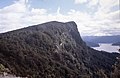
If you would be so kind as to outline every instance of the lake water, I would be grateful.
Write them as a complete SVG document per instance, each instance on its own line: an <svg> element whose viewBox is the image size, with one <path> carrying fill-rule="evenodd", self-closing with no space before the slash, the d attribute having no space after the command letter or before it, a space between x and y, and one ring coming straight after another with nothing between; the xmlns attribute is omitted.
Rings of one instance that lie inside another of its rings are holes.
<svg viewBox="0 0 120 78"><path fill-rule="evenodd" d="M111 53L114 52L118 52L118 50L120 47L118 46L112 46L112 44L108 43L99 43L100 47L91 47L93 48L100 51L106 51Z"/></svg>

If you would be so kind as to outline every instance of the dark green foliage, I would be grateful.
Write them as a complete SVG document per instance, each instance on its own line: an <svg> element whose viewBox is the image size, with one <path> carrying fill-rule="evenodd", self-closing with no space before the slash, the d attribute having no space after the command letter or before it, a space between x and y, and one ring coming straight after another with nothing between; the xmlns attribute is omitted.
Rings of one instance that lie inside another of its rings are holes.
<svg viewBox="0 0 120 78"><path fill-rule="evenodd" d="M117 62L113 65L113 69L114 69L112 73L112 78L120 78L120 57L115 58L117 59Z"/></svg>
<svg viewBox="0 0 120 78"><path fill-rule="evenodd" d="M76 24L73 22L63 23L57 22L53 21L55 22L51 22L33 26L26 28L21 29L1 34L0 35L0 64L2 64L9 69L12 73L17 75L19 76L23 76L31 78L87 78L99 76L99 77L103 76L101 75L109 77L112 66L115 62L115 57L119 55L120 54L112 54L104 52L99 52L88 47L85 44L82 40L78 32Z"/></svg>

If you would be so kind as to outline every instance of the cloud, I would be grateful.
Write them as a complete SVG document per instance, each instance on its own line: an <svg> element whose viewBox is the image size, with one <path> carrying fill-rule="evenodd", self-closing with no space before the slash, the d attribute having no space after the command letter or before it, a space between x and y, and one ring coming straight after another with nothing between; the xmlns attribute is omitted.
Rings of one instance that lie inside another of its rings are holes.
<svg viewBox="0 0 120 78"><path fill-rule="evenodd" d="M101 17L102 16L103 17L111 12L111 10L114 6L118 6L119 8L119 0L99 0L99 6L98 10L95 14Z"/></svg>
<svg viewBox="0 0 120 78"><path fill-rule="evenodd" d="M33 15L43 15L47 13L47 10L43 9L38 9L32 8L31 13Z"/></svg>
<svg viewBox="0 0 120 78"><path fill-rule="evenodd" d="M102 8L103 7L107 7L105 8L110 7L108 8L115 6L115 5L119 5L119 0L99 0L99 2Z"/></svg>
<svg viewBox="0 0 120 78"><path fill-rule="evenodd" d="M59 6L55 13L48 13L48 10L43 8L30 8L30 4L28 4L28 0L17 0L19 1L15 1L13 4L0 9L0 33L13 30L29 26L36 24L44 23L45 22L50 21L54 21L54 20L62 22L75 21L77 23L78 27L78 29L82 35L111 35L113 34L118 35L120 32L120 28L119 24L120 24L119 16L120 10L115 11L111 11L112 6L113 7L112 3L115 6L118 5L117 1L112 0L90 0L87 7L93 7L98 4L99 4L97 10L92 15L87 12L83 12L79 10L75 10L73 9L69 10L66 14L62 14L61 6L60 8ZM76 2L79 3L83 3L87 1L88 0L79 0L82 2ZM108 1L108 3L101 2L103 1L107 2Z"/></svg>
<svg viewBox="0 0 120 78"><path fill-rule="evenodd" d="M87 17L88 21L90 17L89 16L88 17L86 13L82 13L78 11L72 10L71 10L65 15L60 13L60 7L58 7L58 10L57 8L56 13L49 14L46 9L40 8L35 8L29 9L27 2L28 1L20 0L15 2L13 2L15 3L9 6L3 7L5 8L0 9L0 32L4 32L12 30L17 29L31 25L37 24L49 21L55 21L53 20L64 22L70 21L72 20L76 22L82 22L80 21L84 22L86 19ZM78 24L82 25L84 24L80 23ZM81 27L83 30L84 28L83 26L83 28ZM79 16L80 18L77 17Z"/></svg>
<svg viewBox="0 0 120 78"><path fill-rule="evenodd" d="M20 1L15 1L14 4L7 6L1 9L0 10L0 32L3 32L15 29L20 28L20 24L22 27L21 21L20 21L22 17L26 12L28 7L27 6L27 0L18 0Z"/></svg>
<svg viewBox="0 0 120 78"><path fill-rule="evenodd" d="M97 5L99 1L100 0L90 0L88 5L91 6Z"/></svg>
<svg viewBox="0 0 120 78"><path fill-rule="evenodd" d="M62 8L58 7L57 12L57 14L60 14L60 9Z"/></svg>
<svg viewBox="0 0 120 78"><path fill-rule="evenodd" d="M92 6L96 5L99 1L100 0L74 0L75 4L80 4L89 3L86 5Z"/></svg>
<svg viewBox="0 0 120 78"><path fill-rule="evenodd" d="M87 2L87 0L75 0L75 4L81 4Z"/></svg>

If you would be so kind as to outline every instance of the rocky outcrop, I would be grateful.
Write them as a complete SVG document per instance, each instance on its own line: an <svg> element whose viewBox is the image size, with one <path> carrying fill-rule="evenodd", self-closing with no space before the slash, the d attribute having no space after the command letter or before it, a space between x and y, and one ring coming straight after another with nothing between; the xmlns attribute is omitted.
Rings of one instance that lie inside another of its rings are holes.
<svg viewBox="0 0 120 78"><path fill-rule="evenodd" d="M115 58L120 54L114 53L116 54L112 53L100 52L96 50L90 48L86 46L85 42L82 40L78 31L77 26L74 21L64 23L55 21L51 21L53 22L49 22L42 24L36 25L21 29L1 34L0 35L0 64L2 64L8 68L14 74L18 76L24 77L41 78L91 78L89 77L97 78L102 76L103 75L107 76L105 77L110 77L110 73L112 70L112 66L115 62L116 60ZM102 71L102 74L98 74L101 73Z"/></svg>

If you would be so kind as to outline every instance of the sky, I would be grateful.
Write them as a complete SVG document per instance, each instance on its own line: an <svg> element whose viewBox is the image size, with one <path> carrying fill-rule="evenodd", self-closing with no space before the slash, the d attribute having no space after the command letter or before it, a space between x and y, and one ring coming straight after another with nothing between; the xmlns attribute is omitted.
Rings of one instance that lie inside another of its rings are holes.
<svg viewBox="0 0 120 78"><path fill-rule="evenodd" d="M18 29L26 27L33 25L39 24L50 21L56 21L65 22L72 21L76 22L77 26L79 31L82 36L88 36L92 35L96 36L115 35L120 35L120 4L119 0L0 0L0 33L2 33Z"/></svg>

